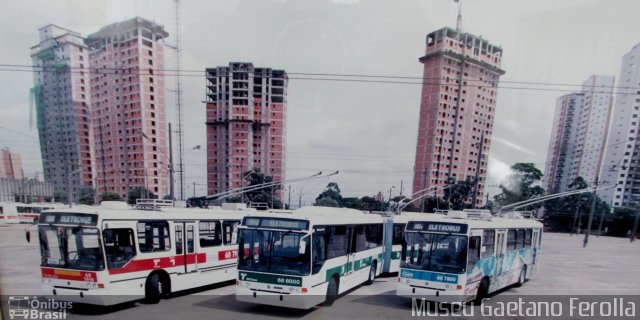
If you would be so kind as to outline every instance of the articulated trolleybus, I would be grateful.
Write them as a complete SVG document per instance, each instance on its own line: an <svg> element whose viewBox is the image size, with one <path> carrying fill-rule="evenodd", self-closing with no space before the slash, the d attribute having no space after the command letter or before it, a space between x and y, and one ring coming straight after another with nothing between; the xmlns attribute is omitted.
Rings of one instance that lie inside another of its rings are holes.
<svg viewBox="0 0 640 320"><path fill-rule="evenodd" d="M245 217L239 231L239 246L238 275L236 283L236 299L241 301L302 309L308 309L323 302L330 306L339 294L364 283L371 284L381 271L383 255L383 217L378 214L369 214L352 209L317 207L304 207L289 213L250 215Z"/></svg>
<svg viewBox="0 0 640 320"><path fill-rule="evenodd" d="M516 212L500 217L494 217L486 210L469 210L467 211L450 211L445 214L426 214L408 222L404 234L406 242L402 252L397 291L396 295L449 303L463 303L474 300L479 301L488 294L511 285L521 285L538 266L542 231L542 224L529 216Z"/></svg>
<svg viewBox="0 0 640 320"><path fill-rule="evenodd" d="M145 298L148 302L156 303L169 293L235 279L237 259L237 229L244 215L254 209L236 210L208 209L164 208L160 211L129 209L124 202L103 202L100 207L81 207L54 210L41 213L38 227L41 255L42 286L46 294L61 300L100 305L110 305Z"/></svg>

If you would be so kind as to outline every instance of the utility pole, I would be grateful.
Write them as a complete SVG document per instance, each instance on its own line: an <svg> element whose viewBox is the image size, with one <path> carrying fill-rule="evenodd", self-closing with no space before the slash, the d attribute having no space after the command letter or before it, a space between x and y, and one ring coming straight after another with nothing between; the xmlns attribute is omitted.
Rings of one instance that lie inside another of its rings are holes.
<svg viewBox="0 0 640 320"><path fill-rule="evenodd" d="M302 190L300 190L299 193L299 201L298 208L301 208L302 204Z"/></svg>
<svg viewBox="0 0 640 320"><path fill-rule="evenodd" d="M483 127L480 139L480 144L478 150L478 154L477 161L474 184L472 199L472 209L476 209L476 205L478 188L479 181L480 167L482 156L484 137L484 129Z"/></svg>
<svg viewBox="0 0 640 320"><path fill-rule="evenodd" d="M600 216L600 220L598 230L598 234L597 236L599 237L601 235L602 229L603 224L604 216L606 212L607 211L603 210Z"/></svg>
<svg viewBox="0 0 640 320"><path fill-rule="evenodd" d="M579 201L578 200L576 210L574 216L574 218L571 230L570 236L574 235L575 231L576 231L577 227L578 214L580 209L579 205L580 205Z"/></svg>
<svg viewBox="0 0 640 320"><path fill-rule="evenodd" d="M425 169L423 169L422 176L422 189L425 189L426 180L426 176L427 170ZM421 208L420 212L425 212L425 200L427 199L422 199L421 204ZM437 195L436 196L437 198Z"/></svg>
<svg viewBox="0 0 640 320"><path fill-rule="evenodd" d="M592 200L590 212L584 239L583 246L584 247L586 247L588 243L588 238L589 238L592 226L594 212L595 210L596 201L597 197L596 192L598 184L598 177L596 176L593 189L592 196Z"/></svg>
<svg viewBox="0 0 640 320"><path fill-rule="evenodd" d="M288 199L287 204L289 205L289 209L291 209L291 186L289 186L288 195Z"/></svg>
<svg viewBox="0 0 640 320"><path fill-rule="evenodd" d="M400 189L400 194L398 195L403 196L403 181L401 178Z"/></svg>
<svg viewBox="0 0 640 320"><path fill-rule="evenodd" d="M168 123L168 127L169 133L168 137L169 147L169 163L168 167L169 171L170 197L173 202L175 200L174 185L174 176L173 155L172 130L172 126L171 123Z"/></svg>
<svg viewBox="0 0 640 320"><path fill-rule="evenodd" d="M196 183L194 180L193 185L193 196L195 199L196 195Z"/></svg>
<svg viewBox="0 0 640 320"><path fill-rule="evenodd" d="M630 238L630 242L634 242L635 240L638 229L638 227L640 220L640 204L637 200L636 202L636 216L634 222L633 227L631 231Z"/></svg>

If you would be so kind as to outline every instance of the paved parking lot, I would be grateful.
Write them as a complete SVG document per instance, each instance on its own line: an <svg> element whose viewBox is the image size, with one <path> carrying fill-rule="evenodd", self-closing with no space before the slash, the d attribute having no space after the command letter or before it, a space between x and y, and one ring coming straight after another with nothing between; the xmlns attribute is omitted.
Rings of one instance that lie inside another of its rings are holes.
<svg viewBox="0 0 640 320"><path fill-rule="evenodd" d="M294 310L236 302L232 283L214 286L197 291L175 296L156 305L146 305L140 302L114 308L84 308L68 313L66 318L99 319L240 319L295 318L324 319L394 319L411 317L412 300L395 297L396 276L391 275L378 278L373 285L359 287L341 298L331 307L318 307L305 311ZM583 235L572 237L566 234L545 234L543 238L542 262L536 274L522 288L511 288L500 293L499 296L508 295L640 295L640 279L637 275L640 269L640 242L629 243L628 239L592 236L588 248L582 248ZM25 296L40 295L39 250L36 242L26 243L24 235L25 225L0 225L0 293L4 296Z"/></svg>

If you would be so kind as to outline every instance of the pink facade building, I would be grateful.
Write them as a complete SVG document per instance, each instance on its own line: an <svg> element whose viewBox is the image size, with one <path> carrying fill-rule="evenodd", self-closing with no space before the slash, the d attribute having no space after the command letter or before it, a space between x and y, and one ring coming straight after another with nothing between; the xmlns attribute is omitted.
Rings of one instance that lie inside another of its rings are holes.
<svg viewBox="0 0 640 320"><path fill-rule="evenodd" d="M476 205L482 206L488 155L491 143L499 77L505 73L500 69L502 49L477 36L445 27L426 35L426 54L419 60L424 66L424 73L413 183L413 193L426 189L430 190L447 185L448 178L458 181L474 180L478 173ZM441 197L444 193L440 191L436 194Z"/></svg>
<svg viewBox="0 0 640 320"><path fill-rule="evenodd" d="M39 29L39 44L30 49L34 68L34 86L31 91L35 101L37 122L45 181L53 185L57 193L67 194L70 186L74 200L78 197L81 187L94 185L95 174L94 167L95 163L93 151L93 133L90 122L90 97L88 51L83 38L76 32L53 25L48 25Z"/></svg>
<svg viewBox="0 0 640 320"><path fill-rule="evenodd" d="M19 154L12 152L8 149L2 149L0 152L0 178L16 179L22 179L23 177L22 164L21 157Z"/></svg>
<svg viewBox="0 0 640 320"><path fill-rule="evenodd" d="M208 195L219 193L244 185L242 173L252 169L258 169L268 176L272 176L274 181L285 181L286 115L288 76L285 71L266 68L256 68L250 63L230 63L229 67L206 68L207 173ZM281 193L275 197L281 199Z"/></svg>
<svg viewBox="0 0 640 320"><path fill-rule="evenodd" d="M167 194L168 172L167 133L166 124L164 86L164 40L168 35L163 26L139 17L109 25L88 36L86 40L89 52L92 116L95 144L96 189L98 193L115 192L126 198L129 191L137 187L143 187L160 197Z"/></svg>

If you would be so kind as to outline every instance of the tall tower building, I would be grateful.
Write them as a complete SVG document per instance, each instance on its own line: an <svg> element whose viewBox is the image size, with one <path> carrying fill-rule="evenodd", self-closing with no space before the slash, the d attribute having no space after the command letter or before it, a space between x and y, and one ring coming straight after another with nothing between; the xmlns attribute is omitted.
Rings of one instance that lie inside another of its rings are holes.
<svg viewBox="0 0 640 320"><path fill-rule="evenodd" d="M72 197L77 200L81 186L93 186L95 175L94 166L93 133L90 121L90 95L88 61L88 51L82 37L76 32L51 24L39 29L40 43L30 49L34 68L34 86L31 91L35 101L38 131L44 171L45 181L52 184L57 192L68 194L67 188L71 187Z"/></svg>
<svg viewBox="0 0 640 320"><path fill-rule="evenodd" d="M105 27L87 37L86 43L89 48L89 61L92 69L90 77L91 89L92 117L95 130L96 187L98 193L109 192L116 192L126 199L129 191L136 187L143 187L160 197L167 194L168 174L167 139L164 86L164 40L168 35L163 26L142 18L137 17L132 19L112 24Z"/></svg>
<svg viewBox="0 0 640 320"><path fill-rule="evenodd" d="M628 53L623 56L616 96L615 107L612 115L608 141L605 153L600 181L605 181L607 185L615 185L615 187L598 191L598 195L613 207L621 207L636 206L640 204L640 119L640 90L637 89L640 84L640 44L636 44Z"/></svg>
<svg viewBox="0 0 640 320"><path fill-rule="evenodd" d="M19 179L23 178L22 164L21 157L19 154L12 152L8 148L0 150L0 178Z"/></svg>
<svg viewBox="0 0 640 320"><path fill-rule="evenodd" d="M288 76L284 70L275 70L268 68L256 68L250 63L235 63L228 66L206 69L206 82L207 170L208 194L214 194L242 186L242 172L255 168L269 176L273 176L273 181L285 181L286 120ZM281 199L281 194L275 196Z"/></svg>
<svg viewBox="0 0 640 320"><path fill-rule="evenodd" d="M564 95L557 99L554 121L549 146L545 171L545 189L547 193L563 192L568 190L568 186L578 177L584 178L587 183L593 184L601 171L613 102L613 95L614 77L610 76L593 75L583 82L581 92Z"/></svg>
<svg viewBox="0 0 640 320"><path fill-rule="evenodd" d="M488 155L491 141L499 78L505 72L500 68L502 52L502 48L472 34L445 27L426 35L426 54L418 60L424 65L424 72L413 183L413 193L426 189L432 190L445 186L449 177L457 181L474 180L477 173L478 183L476 198L476 205L482 205ZM443 196L442 190L436 195Z"/></svg>

